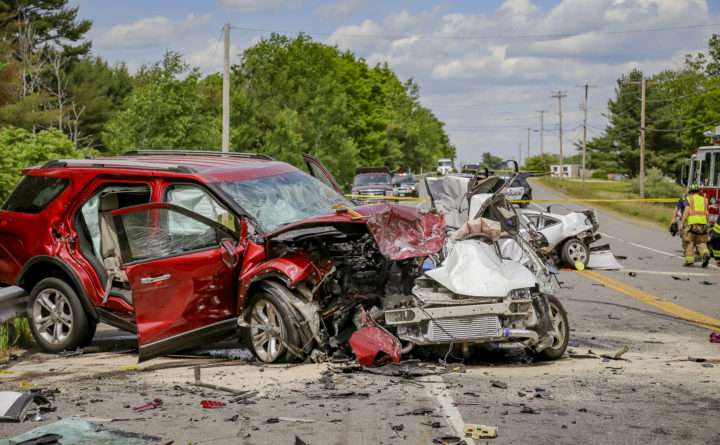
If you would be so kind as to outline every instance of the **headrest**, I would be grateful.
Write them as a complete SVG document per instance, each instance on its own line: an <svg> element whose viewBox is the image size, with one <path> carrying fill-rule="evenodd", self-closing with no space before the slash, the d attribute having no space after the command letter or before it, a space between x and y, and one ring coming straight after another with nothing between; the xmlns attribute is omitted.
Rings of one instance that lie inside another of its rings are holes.
<svg viewBox="0 0 720 445"><path fill-rule="evenodd" d="M99 207L99 211L110 211L119 208L119 202L117 193L109 193L104 195L101 195L100 200Z"/></svg>

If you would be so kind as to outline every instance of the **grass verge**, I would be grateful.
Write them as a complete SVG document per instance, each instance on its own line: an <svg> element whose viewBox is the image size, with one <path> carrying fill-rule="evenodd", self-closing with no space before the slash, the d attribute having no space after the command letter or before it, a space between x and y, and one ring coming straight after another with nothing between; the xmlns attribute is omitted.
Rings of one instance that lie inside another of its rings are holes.
<svg viewBox="0 0 720 445"><path fill-rule="evenodd" d="M633 193L631 181L602 181L594 182L586 181L584 188L581 181L561 180L557 178L541 177L533 179L541 185L555 191L580 199L628 199L639 198L638 193ZM589 204L595 207L611 210L629 217L653 223L664 229L670 226L670 215L675 203L649 203L627 202L594 202ZM680 196L676 197L668 196L679 200Z"/></svg>
<svg viewBox="0 0 720 445"><path fill-rule="evenodd" d="M0 362L6 361L11 347L16 346L25 346L32 342L32 336L27 318L24 317L15 319L12 323L6 323L0 324Z"/></svg>

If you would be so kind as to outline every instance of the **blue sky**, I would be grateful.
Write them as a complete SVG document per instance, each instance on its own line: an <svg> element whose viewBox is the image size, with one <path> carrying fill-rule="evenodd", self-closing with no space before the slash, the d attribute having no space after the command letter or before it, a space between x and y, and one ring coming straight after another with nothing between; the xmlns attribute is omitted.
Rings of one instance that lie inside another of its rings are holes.
<svg viewBox="0 0 720 445"><path fill-rule="evenodd" d="M387 62L402 80L412 77L421 87L421 99L446 125L446 130L459 155L456 163L476 161L485 150L504 158L517 158L519 146L525 159L530 127L530 156L540 152L539 110L545 110L544 152L558 153L558 101L551 98L551 91L562 90L568 95L563 100L563 150L566 155L573 153L572 144L582 138L582 89L575 86L586 82L598 86L590 90L588 119L589 137L600 134L606 123L603 114L618 77L636 67L649 74L678 66L684 54L705 51L711 33L720 33L720 0L486 0L436 2L430 1L358 0L320 1L298 0L164 0L111 2L106 0L71 0L79 9L79 16L94 21L89 37L93 42L93 53L114 63L125 62L131 70L160 60L166 50L180 51L191 64L207 73L220 71L222 60L221 34L223 22L232 23L231 52L235 63L240 53L268 32L238 28L250 28L312 35L315 40L349 49L372 64Z"/></svg>

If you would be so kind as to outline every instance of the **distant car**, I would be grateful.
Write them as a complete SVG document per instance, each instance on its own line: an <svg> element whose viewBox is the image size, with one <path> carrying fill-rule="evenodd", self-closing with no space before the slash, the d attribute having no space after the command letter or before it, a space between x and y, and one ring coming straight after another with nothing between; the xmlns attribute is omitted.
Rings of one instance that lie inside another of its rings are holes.
<svg viewBox="0 0 720 445"><path fill-rule="evenodd" d="M394 191L394 195L400 197L419 197L418 183L412 174L406 173L408 174L399 174L395 175L392 179L392 183Z"/></svg>
<svg viewBox="0 0 720 445"><path fill-rule="evenodd" d="M529 177L533 175L530 173L520 172L509 186L505 193L508 200L532 200L532 188L527 181L528 176ZM523 208L527 207L529 203L517 203L517 205Z"/></svg>
<svg viewBox="0 0 720 445"><path fill-rule="evenodd" d="M362 167L357 169L351 188L351 195L362 195L367 196L362 198L355 198L355 200L362 203L376 202L379 200L368 196L377 196L381 199L385 196L393 196L393 189L390 172L388 167Z"/></svg>
<svg viewBox="0 0 720 445"><path fill-rule="evenodd" d="M480 168L479 164L466 164L461 168L461 173L469 174L473 174L477 173Z"/></svg>
<svg viewBox="0 0 720 445"><path fill-rule="evenodd" d="M452 172L453 168L452 159L447 158L443 158L438 160L438 162L437 173L441 175L445 175Z"/></svg>

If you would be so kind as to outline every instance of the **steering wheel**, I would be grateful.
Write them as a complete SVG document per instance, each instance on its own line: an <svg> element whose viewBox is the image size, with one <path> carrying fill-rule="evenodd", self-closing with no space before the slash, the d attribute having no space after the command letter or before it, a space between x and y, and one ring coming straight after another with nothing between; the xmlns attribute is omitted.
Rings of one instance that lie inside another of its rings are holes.
<svg viewBox="0 0 720 445"><path fill-rule="evenodd" d="M494 242L493 238L490 236L486 234L481 232L476 232L478 233L471 233L462 238L461 241L468 240L477 239L482 241L488 244L493 244Z"/></svg>

